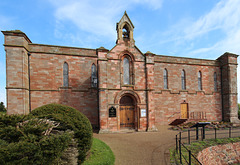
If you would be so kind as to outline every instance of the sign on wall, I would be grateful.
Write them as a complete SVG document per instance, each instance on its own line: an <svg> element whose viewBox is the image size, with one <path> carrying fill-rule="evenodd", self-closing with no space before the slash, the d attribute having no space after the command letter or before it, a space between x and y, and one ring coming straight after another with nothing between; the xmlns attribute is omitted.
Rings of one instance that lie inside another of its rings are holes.
<svg viewBox="0 0 240 165"><path fill-rule="evenodd" d="M142 116L140 117L146 117L146 109L141 109L140 115Z"/></svg>
<svg viewBox="0 0 240 165"><path fill-rule="evenodd" d="M109 117L116 117L116 108L112 106L112 107L109 108Z"/></svg>

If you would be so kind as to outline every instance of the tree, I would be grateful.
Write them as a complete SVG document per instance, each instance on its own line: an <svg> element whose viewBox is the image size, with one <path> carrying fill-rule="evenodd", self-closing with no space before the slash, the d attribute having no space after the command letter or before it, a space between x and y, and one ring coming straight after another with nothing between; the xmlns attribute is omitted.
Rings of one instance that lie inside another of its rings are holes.
<svg viewBox="0 0 240 165"><path fill-rule="evenodd" d="M5 107L3 102L1 102L0 105L0 112L6 112L7 111Z"/></svg>
<svg viewBox="0 0 240 165"><path fill-rule="evenodd" d="M240 120L240 104L238 102L238 117Z"/></svg>

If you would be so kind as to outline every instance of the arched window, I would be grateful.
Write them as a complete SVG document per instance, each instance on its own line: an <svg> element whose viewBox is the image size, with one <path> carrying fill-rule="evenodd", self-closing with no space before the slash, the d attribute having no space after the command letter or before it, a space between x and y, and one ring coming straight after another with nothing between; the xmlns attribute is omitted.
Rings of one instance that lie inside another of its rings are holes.
<svg viewBox="0 0 240 165"><path fill-rule="evenodd" d="M63 87L68 87L69 85L69 80L68 71L69 73L68 65L65 61L64 63L63 66Z"/></svg>
<svg viewBox="0 0 240 165"><path fill-rule="evenodd" d="M167 69L164 69L164 89L168 89L168 74Z"/></svg>
<svg viewBox="0 0 240 165"><path fill-rule="evenodd" d="M130 62L128 58L126 57L124 57L123 62L123 84L128 85L130 84Z"/></svg>
<svg viewBox="0 0 240 165"><path fill-rule="evenodd" d="M214 73L214 90L216 93L217 89L217 75L215 71Z"/></svg>
<svg viewBox="0 0 240 165"><path fill-rule="evenodd" d="M91 86L96 88L97 86L97 72L96 65L94 64L92 64L91 71Z"/></svg>
<svg viewBox="0 0 240 165"><path fill-rule="evenodd" d="M198 90L202 90L202 75L200 70L198 73Z"/></svg>
<svg viewBox="0 0 240 165"><path fill-rule="evenodd" d="M182 70L181 77L182 86L182 90L186 90L186 81L185 72L186 71Z"/></svg>

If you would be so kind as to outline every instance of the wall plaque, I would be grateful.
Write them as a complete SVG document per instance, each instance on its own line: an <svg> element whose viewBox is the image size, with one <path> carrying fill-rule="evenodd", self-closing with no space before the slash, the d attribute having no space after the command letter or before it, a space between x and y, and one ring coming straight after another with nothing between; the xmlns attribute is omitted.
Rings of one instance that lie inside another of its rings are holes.
<svg viewBox="0 0 240 165"><path fill-rule="evenodd" d="M109 117L116 117L116 108L112 106L112 107L109 108Z"/></svg>
<svg viewBox="0 0 240 165"><path fill-rule="evenodd" d="M141 109L141 114L140 112L141 116L142 117L146 117L146 109Z"/></svg>

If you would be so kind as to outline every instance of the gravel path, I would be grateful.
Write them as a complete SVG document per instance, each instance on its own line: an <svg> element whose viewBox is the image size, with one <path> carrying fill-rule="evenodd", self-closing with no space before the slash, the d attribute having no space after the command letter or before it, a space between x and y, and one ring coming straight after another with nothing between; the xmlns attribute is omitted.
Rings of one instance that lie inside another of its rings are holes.
<svg viewBox="0 0 240 165"><path fill-rule="evenodd" d="M107 134L94 134L94 137L99 139L105 142L111 148L115 155L116 160L115 161L115 165L164 165L169 164L168 159L169 161L169 154L168 149L175 144L175 136L178 132L176 131L168 130L168 126L158 126L158 132L139 132L129 133Z"/></svg>

